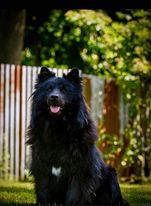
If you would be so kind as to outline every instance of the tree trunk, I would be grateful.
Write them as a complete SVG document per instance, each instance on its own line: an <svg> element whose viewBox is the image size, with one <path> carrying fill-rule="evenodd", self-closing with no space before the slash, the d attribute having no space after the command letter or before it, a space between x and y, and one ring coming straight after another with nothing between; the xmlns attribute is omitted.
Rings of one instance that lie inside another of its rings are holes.
<svg viewBox="0 0 151 206"><path fill-rule="evenodd" d="M4 10L0 10L0 31L1 29L0 36L0 63L20 64L21 60L21 54L23 47L24 34L25 24L25 10L20 9L6 10L2 9Z"/></svg>

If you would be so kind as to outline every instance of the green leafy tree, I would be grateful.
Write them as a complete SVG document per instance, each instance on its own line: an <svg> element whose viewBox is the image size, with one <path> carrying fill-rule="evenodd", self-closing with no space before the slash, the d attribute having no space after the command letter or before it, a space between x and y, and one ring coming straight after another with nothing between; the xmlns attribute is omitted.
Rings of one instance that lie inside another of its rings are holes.
<svg viewBox="0 0 151 206"><path fill-rule="evenodd" d="M38 63L51 67L66 68L70 68L76 66L83 70L83 72L88 73L95 74L101 77L105 77L114 78L124 94L124 100L129 108L129 121L122 138L123 138L123 141L116 145L117 137L112 137L112 143L109 142L110 147L110 152L105 154L108 159L111 154L116 158L120 154L121 167L125 167L133 165L138 159L141 163L141 170L140 172L142 176L149 176L151 173L151 119L151 99L150 95L151 91L151 62L150 58L151 54L151 39L151 25L150 20L151 14L151 10L136 10L127 10L116 12L114 18L108 15L108 11L96 10L71 10L67 11L63 10L52 10L48 20L43 23L37 30L38 46L32 45L29 47L25 48L23 55L23 63L34 65ZM100 141L98 144L109 141L108 134L103 133L100 129ZM120 147L125 147L124 153L118 152ZM38 55L36 56L36 51L38 51Z"/></svg>

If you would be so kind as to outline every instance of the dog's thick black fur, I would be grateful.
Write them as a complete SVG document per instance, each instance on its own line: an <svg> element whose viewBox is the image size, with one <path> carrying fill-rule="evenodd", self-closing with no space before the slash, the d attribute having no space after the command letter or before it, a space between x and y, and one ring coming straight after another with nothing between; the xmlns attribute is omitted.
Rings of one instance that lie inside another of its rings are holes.
<svg viewBox="0 0 151 206"><path fill-rule="evenodd" d="M37 204L48 205L83 206L87 205L99 206L104 205L120 206L125 205L124 201L122 197L116 175L115 170L106 165L102 159L100 154L95 145L95 141L98 139L97 130L92 121L88 112L82 93L81 79L77 69L72 70L61 78L55 77L55 74L45 67L42 67L35 86L35 91L32 95L32 109L31 120L29 128L29 138L28 142L31 146L32 150L32 156L31 173L33 174L35 181L35 189L37 200Z"/></svg>

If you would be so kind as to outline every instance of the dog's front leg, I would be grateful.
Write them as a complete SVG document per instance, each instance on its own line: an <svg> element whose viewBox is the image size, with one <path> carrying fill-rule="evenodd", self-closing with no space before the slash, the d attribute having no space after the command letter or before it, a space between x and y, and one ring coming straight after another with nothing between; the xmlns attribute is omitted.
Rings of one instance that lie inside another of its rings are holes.
<svg viewBox="0 0 151 206"><path fill-rule="evenodd" d="M45 177L41 178L43 177L35 179L35 187L36 195L37 203L38 205L42 204L43 205L47 205L48 203L48 193L47 189L48 179L46 177L44 178Z"/></svg>
<svg viewBox="0 0 151 206"><path fill-rule="evenodd" d="M77 181L75 177L73 177L68 187L67 193L66 197L65 206L79 206L81 205L80 201L81 197L81 193L79 181Z"/></svg>

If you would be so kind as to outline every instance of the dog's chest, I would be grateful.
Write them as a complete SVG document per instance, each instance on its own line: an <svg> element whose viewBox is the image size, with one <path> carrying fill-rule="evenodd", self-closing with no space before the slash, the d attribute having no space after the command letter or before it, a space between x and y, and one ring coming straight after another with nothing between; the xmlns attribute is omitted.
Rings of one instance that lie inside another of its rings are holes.
<svg viewBox="0 0 151 206"><path fill-rule="evenodd" d="M68 142L61 142L61 141L58 143L49 145L48 155L49 157L49 162L51 166L51 173L56 176L58 176L63 173L67 173L67 171L71 172L71 170L75 170L75 169L79 163L80 162L82 161L84 155L84 151L81 148L78 141L76 140L75 140L70 143Z"/></svg>

